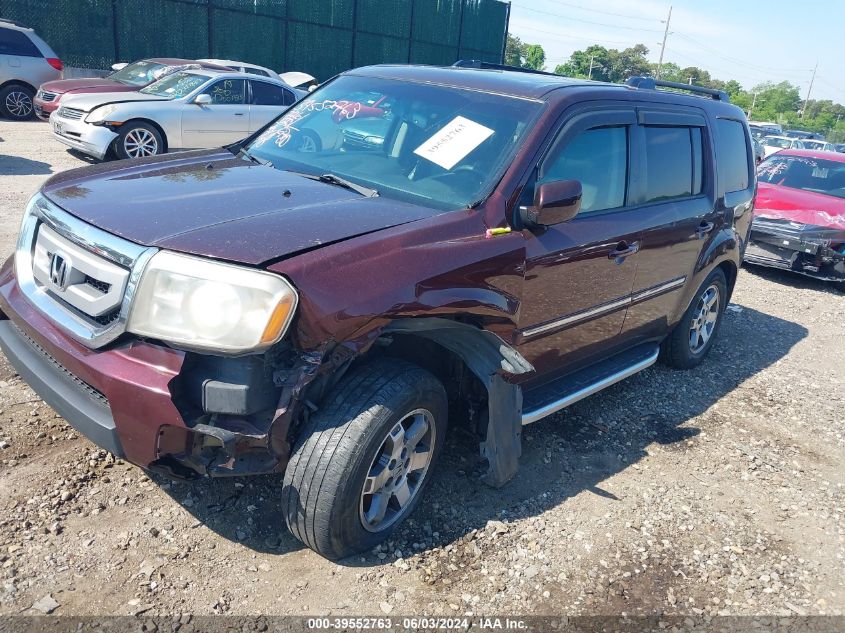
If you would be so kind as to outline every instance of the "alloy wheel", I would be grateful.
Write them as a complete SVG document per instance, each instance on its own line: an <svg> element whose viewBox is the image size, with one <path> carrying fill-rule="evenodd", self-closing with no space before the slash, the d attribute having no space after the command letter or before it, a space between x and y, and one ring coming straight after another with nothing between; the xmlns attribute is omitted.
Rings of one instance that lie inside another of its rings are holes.
<svg viewBox="0 0 845 633"><path fill-rule="evenodd" d="M26 118L30 116L33 110L33 105L32 100L28 94L22 91L12 91L6 96L5 103L5 108L13 117L20 118Z"/></svg>
<svg viewBox="0 0 845 633"><path fill-rule="evenodd" d="M360 518L364 528L371 532L377 532L387 529L403 517L422 486L423 481L429 470L434 452L436 429L433 414L426 409L418 409L409 413L388 432L370 466L362 491L360 503Z"/></svg>
<svg viewBox="0 0 845 633"><path fill-rule="evenodd" d="M142 128L137 128L129 131L126 135L123 142L125 152L129 157L134 158L152 156L158 154L158 142L153 133L146 129Z"/></svg>
<svg viewBox="0 0 845 633"><path fill-rule="evenodd" d="M720 293L718 287L714 284L709 286L699 297L690 327L689 340L690 350L694 353L699 353L707 344L712 337L718 321L720 306Z"/></svg>
<svg viewBox="0 0 845 633"><path fill-rule="evenodd" d="M305 135L302 138L298 151L302 153L313 153L317 152L317 148L315 140L311 136Z"/></svg>

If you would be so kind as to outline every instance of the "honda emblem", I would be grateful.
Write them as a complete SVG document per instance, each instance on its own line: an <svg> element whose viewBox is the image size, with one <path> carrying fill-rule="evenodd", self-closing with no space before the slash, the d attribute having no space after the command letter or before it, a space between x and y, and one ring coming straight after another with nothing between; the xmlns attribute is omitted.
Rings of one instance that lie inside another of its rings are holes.
<svg viewBox="0 0 845 633"><path fill-rule="evenodd" d="M63 291L67 289L72 267L68 258L64 254L58 253L53 253L50 260L50 281L58 290Z"/></svg>

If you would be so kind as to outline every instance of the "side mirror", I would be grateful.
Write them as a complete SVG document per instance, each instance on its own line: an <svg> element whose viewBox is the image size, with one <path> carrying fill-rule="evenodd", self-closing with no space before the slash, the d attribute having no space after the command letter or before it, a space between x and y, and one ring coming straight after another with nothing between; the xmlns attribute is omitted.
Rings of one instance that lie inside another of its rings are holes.
<svg viewBox="0 0 845 633"><path fill-rule="evenodd" d="M521 209L523 220L530 225L548 226L558 224L569 220L576 216L581 207L582 189L581 181L576 180L561 180L545 182L536 185L533 207Z"/></svg>
<svg viewBox="0 0 845 633"><path fill-rule="evenodd" d="M212 102L212 96L206 93L195 96L194 103L201 106L206 105L210 105Z"/></svg>
<svg viewBox="0 0 845 633"><path fill-rule="evenodd" d="M116 71L120 71L128 65L128 63L116 63L112 65L111 66L112 70Z"/></svg>

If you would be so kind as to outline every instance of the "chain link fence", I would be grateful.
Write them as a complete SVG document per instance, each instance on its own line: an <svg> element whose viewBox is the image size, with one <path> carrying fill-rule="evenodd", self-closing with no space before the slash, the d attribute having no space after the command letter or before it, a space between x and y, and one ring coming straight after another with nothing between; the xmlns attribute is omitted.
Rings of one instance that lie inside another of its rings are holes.
<svg viewBox="0 0 845 633"><path fill-rule="evenodd" d="M115 62L129 62L146 57L217 58L238 60L263 65L279 71L297 70L310 73L322 81L347 68L378 63L421 63L446 65L469 58L502 63L510 5L498 0L0 0L0 17L34 28L52 47L68 66L106 70Z"/></svg>

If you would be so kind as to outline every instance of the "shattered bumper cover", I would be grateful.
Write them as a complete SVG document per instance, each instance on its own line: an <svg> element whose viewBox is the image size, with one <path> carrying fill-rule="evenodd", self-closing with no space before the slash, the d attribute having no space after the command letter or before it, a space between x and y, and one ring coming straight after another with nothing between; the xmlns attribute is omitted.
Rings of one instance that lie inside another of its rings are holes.
<svg viewBox="0 0 845 633"><path fill-rule="evenodd" d="M751 229L751 234L744 258L745 262L788 270L824 280L837 281L845 281L845 228L804 224L790 220L760 217L755 217Z"/></svg>

